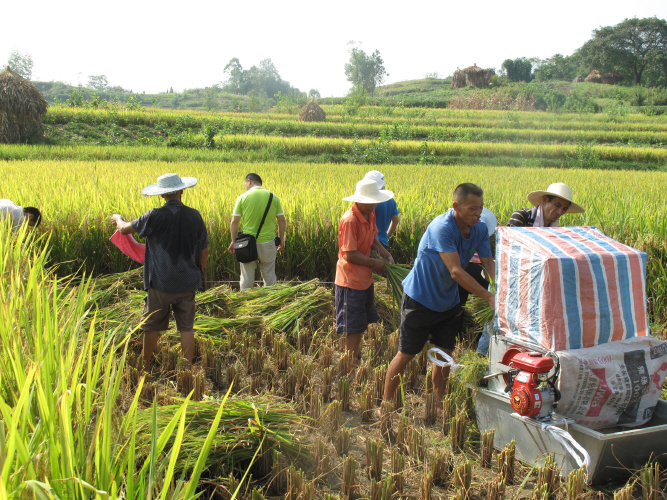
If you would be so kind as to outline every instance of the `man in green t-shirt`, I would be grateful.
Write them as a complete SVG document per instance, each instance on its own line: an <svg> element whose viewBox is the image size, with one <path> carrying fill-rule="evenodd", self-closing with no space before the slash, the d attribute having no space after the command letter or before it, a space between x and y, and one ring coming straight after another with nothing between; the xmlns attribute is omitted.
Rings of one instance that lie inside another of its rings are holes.
<svg viewBox="0 0 667 500"><path fill-rule="evenodd" d="M267 216L257 238L257 247L258 261L246 263L240 263L241 270L240 285L241 290L252 288L255 277L255 273L258 263L265 286L276 284L275 263L277 252L284 248L286 221L279 198L274 194ZM270 192L262 186L262 179L256 173L250 173L245 178L245 184L246 192L239 196L236 201L230 226L231 240L228 250L234 254L234 245L239 230L239 223L243 220L242 231L247 234L256 235L263 216L269 201ZM276 235L274 219L277 219L279 236Z"/></svg>

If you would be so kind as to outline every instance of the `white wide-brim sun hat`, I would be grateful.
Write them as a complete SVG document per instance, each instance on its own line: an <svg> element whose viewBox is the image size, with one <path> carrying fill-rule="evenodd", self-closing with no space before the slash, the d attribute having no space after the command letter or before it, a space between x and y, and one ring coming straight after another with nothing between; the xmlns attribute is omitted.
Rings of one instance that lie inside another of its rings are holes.
<svg viewBox="0 0 667 500"><path fill-rule="evenodd" d="M384 175L380 172L376 170L371 170L365 174L364 179L368 179L373 180L378 184L378 187L381 191L385 186L385 179Z"/></svg>
<svg viewBox="0 0 667 500"><path fill-rule="evenodd" d="M179 177L179 175L175 173L169 173L158 176L157 183L149 185L143 189L142 188L141 194L145 196L151 196L168 194L192 187L197 184L197 178L193 177Z"/></svg>
<svg viewBox="0 0 667 500"><path fill-rule="evenodd" d="M488 230L488 234L489 238L495 231L497 226L497 219L495 215L488 208L484 207L481 214L480 218L482 222L484 222Z"/></svg>
<svg viewBox="0 0 667 500"><path fill-rule="evenodd" d="M343 198L343 201L347 201L366 204L375 204L384 202L393 198L394 196L393 192L386 190L379 190L376 180L365 179L358 182L356 186L355 194L349 197Z"/></svg>
<svg viewBox="0 0 667 500"><path fill-rule="evenodd" d="M534 191L528 194L528 200L535 206L542 205L544 195L551 196L555 196L569 201L571 204L566 213L583 213L585 209L573 201L572 189L564 183L554 183L549 185L546 191Z"/></svg>

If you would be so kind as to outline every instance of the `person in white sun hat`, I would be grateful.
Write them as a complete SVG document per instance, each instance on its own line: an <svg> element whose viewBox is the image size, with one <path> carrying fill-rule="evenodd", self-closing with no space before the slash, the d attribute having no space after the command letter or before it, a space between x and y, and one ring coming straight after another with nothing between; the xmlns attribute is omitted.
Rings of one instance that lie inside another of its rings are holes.
<svg viewBox="0 0 667 500"><path fill-rule="evenodd" d="M528 199L534 208L523 208L515 211L508 222L508 226L515 227L558 227L559 223L559 218L566 213L583 213L585 209L573 201L573 194L571 188L563 183L553 183L544 191L534 191L528 194Z"/></svg>
<svg viewBox="0 0 667 500"><path fill-rule="evenodd" d="M398 223L400 212L394 197L384 202L378 204L375 209L376 223L378 231L378 240L382 243L385 248L389 249L389 239L396 230ZM370 179L376 181L380 190L386 189L386 180L384 175L380 172L376 170L372 170L365 174L364 179Z"/></svg>
<svg viewBox="0 0 667 500"><path fill-rule="evenodd" d="M377 238L378 230L376 226L374 210L378 204L389 200L394 197L392 191L380 190L376 181L365 178L357 183L354 195L342 199L354 203L342 217L339 223L338 235L339 249L335 280L336 330L339 335L345 335L345 349L352 352L355 363L360 357L362 337L369 324L377 322L379 318L374 301L373 271L383 275L386 271L385 260L393 265L394 259ZM371 250L375 250L383 260L370 257Z"/></svg>
<svg viewBox="0 0 667 500"><path fill-rule="evenodd" d="M153 353L157 347L159 333L168 329L172 309L181 340L183 357L192 362L194 351L195 292L202 287L202 271L207 262L209 241L204 221L198 211L183 204L181 200L184 190L197 184L197 179L193 177L181 177L173 172L158 177L157 182L144 188L141 193L145 196L160 196L167 202L161 207L152 209L129 223L120 215L115 213L111 218L120 233L125 235L135 233L145 238L144 287L147 293L144 305L141 328L144 332L143 343L143 353L144 371L149 372Z"/></svg>

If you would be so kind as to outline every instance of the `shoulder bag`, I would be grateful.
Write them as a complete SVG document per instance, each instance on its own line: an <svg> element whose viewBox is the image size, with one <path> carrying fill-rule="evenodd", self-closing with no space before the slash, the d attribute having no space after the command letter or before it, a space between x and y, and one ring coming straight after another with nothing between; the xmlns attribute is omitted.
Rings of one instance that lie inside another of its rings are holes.
<svg viewBox="0 0 667 500"><path fill-rule="evenodd" d="M256 241L263 226L271 205L273 197L273 193L270 193L269 200L261 221L255 236L242 232L237 234L237 236L233 246L235 252L236 260L241 263L248 263L258 260L257 247L257 243Z"/></svg>

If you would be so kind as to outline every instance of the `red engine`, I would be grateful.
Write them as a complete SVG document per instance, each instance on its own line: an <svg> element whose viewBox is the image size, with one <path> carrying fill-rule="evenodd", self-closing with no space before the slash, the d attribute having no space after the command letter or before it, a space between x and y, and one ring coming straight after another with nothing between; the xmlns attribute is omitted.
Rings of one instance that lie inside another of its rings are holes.
<svg viewBox="0 0 667 500"><path fill-rule="evenodd" d="M554 359L537 352L525 352L513 351L503 362L512 368L509 374L509 382L505 392L510 392L510 402L513 409L520 415L536 418L546 417L550 415L554 408L554 404L557 399L557 392L553 384L549 379L549 373L554 367Z"/></svg>

